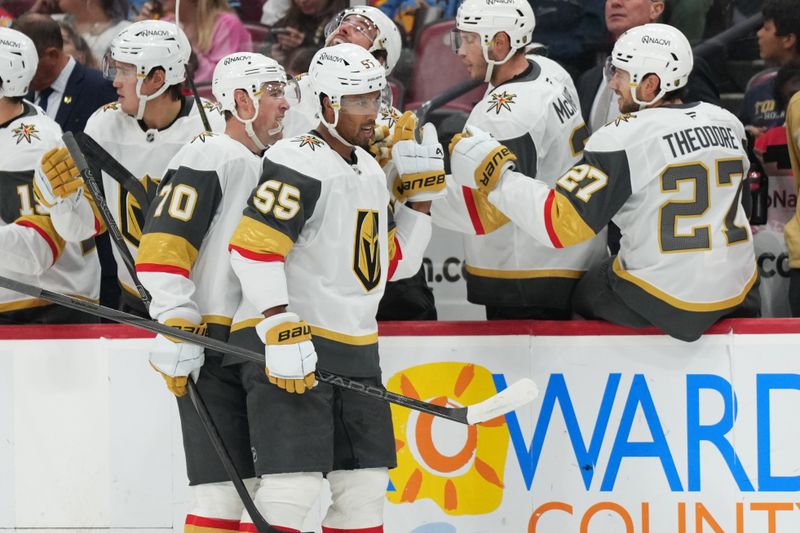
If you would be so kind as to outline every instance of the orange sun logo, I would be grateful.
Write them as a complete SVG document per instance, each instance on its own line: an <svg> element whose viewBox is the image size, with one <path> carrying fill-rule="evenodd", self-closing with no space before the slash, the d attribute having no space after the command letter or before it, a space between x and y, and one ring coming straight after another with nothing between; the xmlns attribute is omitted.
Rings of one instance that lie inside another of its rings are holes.
<svg viewBox="0 0 800 533"><path fill-rule="evenodd" d="M509 443L509 433L505 427L505 419L501 417L473 426L460 426L425 413L419 413L391 405L395 432L398 466L389 474L397 491L387 493L388 500L396 504L413 502L423 499L432 499L445 513L453 515L473 515L489 513L498 508L502 500L504 483L503 479ZM407 369L394 375L386 384L389 390L436 404L457 407L477 403L497 392L490 370L471 364L453 362L429 364Z"/></svg>
<svg viewBox="0 0 800 533"><path fill-rule="evenodd" d="M292 139L292 142L296 142L300 143L299 146L301 148L305 146L309 146L313 151L318 147L322 146L323 142L316 137L311 135L302 135Z"/></svg>
<svg viewBox="0 0 800 533"><path fill-rule="evenodd" d="M494 110L498 116L502 109L511 110L510 105L515 103L514 100L517 95L513 93L509 93L505 91L501 93L492 93L491 96L490 105L486 112Z"/></svg>
<svg viewBox="0 0 800 533"><path fill-rule="evenodd" d="M27 141L30 145L33 139L40 140L40 138L38 134L39 132L35 124L26 124L22 123L17 127L12 129L12 133L16 139L16 144L18 144L23 140Z"/></svg>

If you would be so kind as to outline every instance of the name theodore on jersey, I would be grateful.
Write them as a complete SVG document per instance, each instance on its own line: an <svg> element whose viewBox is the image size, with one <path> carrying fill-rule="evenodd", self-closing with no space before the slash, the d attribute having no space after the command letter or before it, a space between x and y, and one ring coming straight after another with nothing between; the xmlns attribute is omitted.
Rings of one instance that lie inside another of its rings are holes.
<svg viewBox="0 0 800 533"><path fill-rule="evenodd" d="M703 126L684 129L663 136L662 138L668 145L674 157L685 155L711 146L728 148L736 150L741 148L732 129L728 127L708 126Z"/></svg>

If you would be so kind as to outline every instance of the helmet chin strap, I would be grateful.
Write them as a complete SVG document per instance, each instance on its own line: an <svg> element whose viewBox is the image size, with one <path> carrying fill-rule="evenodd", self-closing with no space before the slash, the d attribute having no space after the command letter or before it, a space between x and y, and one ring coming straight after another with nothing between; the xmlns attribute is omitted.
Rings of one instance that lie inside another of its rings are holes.
<svg viewBox="0 0 800 533"><path fill-rule="evenodd" d="M136 94L138 98L138 106L136 116L136 120L142 120L147 102L156 98L165 92L168 88L165 82L154 94L147 96L141 94L141 88L145 78L141 78L137 80L136 90Z"/></svg>
<svg viewBox="0 0 800 533"><path fill-rule="evenodd" d="M350 148L355 148L353 144L345 140L339 133L336 129L336 125L338 124L339 113L339 109L334 109L334 122L330 123L326 120L322 111L320 114L321 119L321 123L325 126L328 131L333 137L346 146Z"/></svg>
<svg viewBox="0 0 800 533"><path fill-rule="evenodd" d="M647 101L642 101L637 97L636 90L640 84L635 85L631 85L630 90L632 98L635 103L639 105L639 110L644 109L652 105L661 99L666 93L666 92L662 87L658 94L654 96L653 100Z"/></svg>
<svg viewBox="0 0 800 533"><path fill-rule="evenodd" d="M501 60L494 60L489 58L489 50L488 46L483 47L483 55L485 60L487 64L487 68L486 73L484 79L485 82L490 83L493 72L494 66L497 65L506 63L512 56L516 50L511 48L505 58Z"/></svg>
<svg viewBox="0 0 800 533"><path fill-rule="evenodd" d="M254 107L254 115L249 119L242 119L235 108L232 111L233 116L242 123L244 124L246 134L259 150L263 152L267 148L258 137L255 132L252 124L258 115L259 109L259 101L250 96L251 101ZM272 134L271 130L269 134Z"/></svg>

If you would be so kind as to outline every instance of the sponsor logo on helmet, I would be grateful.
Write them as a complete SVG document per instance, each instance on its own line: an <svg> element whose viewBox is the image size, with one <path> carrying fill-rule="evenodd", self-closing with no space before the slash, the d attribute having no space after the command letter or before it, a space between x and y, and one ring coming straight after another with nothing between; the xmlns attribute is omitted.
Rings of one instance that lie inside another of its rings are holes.
<svg viewBox="0 0 800 533"><path fill-rule="evenodd" d="M4 39L0 39L0 45L1 45L14 48L21 48L21 44L18 42Z"/></svg>
<svg viewBox="0 0 800 533"><path fill-rule="evenodd" d="M165 30L155 30L145 29L140 31L135 34L136 36L145 37L152 37L150 36L160 37L171 36L172 32Z"/></svg>
<svg viewBox="0 0 800 533"><path fill-rule="evenodd" d="M486 0L487 5L506 4L513 4L515 0Z"/></svg>
<svg viewBox="0 0 800 533"><path fill-rule="evenodd" d="M229 57L224 60L224 66L226 66L232 63L240 61L244 61L249 59L248 56L242 55L244 56L237 56Z"/></svg>
<svg viewBox="0 0 800 533"><path fill-rule="evenodd" d="M349 63L343 57L329 54L325 52L320 54L318 61L330 61L343 64L349 67Z"/></svg>
<svg viewBox="0 0 800 533"><path fill-rule="evenodd" d="M655 44L665 46L671 46L671 41L667 39L648 36L650 35L646 35L642 37L641 42L644 44Z"/></svg>

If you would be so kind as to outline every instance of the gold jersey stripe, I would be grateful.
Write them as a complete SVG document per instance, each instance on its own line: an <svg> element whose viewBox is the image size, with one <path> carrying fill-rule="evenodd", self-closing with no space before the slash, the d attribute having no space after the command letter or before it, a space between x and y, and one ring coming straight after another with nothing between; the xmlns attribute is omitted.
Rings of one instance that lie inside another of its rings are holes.
<svg viewBox="0 0 800 533"><path fill-rule="evenodd" d="M378 332L361 336L353 336L318 327L311 325L312 341L315 336L342 343L357 346L366 346L374 344L378 342ZM253 328L264 318L252 318L233 324L231 328L231 333L248 328Z"/></svg>
<svg viewBox="0 0 800 533"><path fill-rule="evenodd" d="M578 279L582 277L585 271L562 269L519 270L503 270L482 268L466 265L465 267L468 272L476 276L501 279L524 279L547 278L561 278Z"/></svg>
<svg viewBox="0 0 800 533"><path fill-rule="evenodd" d="M397 231L396 227L388 231L388 255L389 261L394 260L397 249L397 242L395 239Z"/></svg>
<svg viewBox="0 0 800 533"><path fill-rule="evenodd" d="M141 239L136 260L136 265L147 264L176 267L190 273L199 251L184 237L162 232L146 233Z"/></svg>
<svg viewBox="0 0 800 533"><path fill-rule="evenodd" d="M66 246L66 242L55 229L52 221L49 215L25 215L18 218L15 223L34 228L47 242L53 251L54 255L54 262L59 258Z"/></svg>
<svg viewBox="0 0 800 533"><path fill-rule="evenodd" d="M477 189L469 189L469 192L465 191L465 194L471 194L475 209L475 211L486 234L493 232L509 222L509 218L494 206L488 199L487 193Z"/></svg>
<svg viewBox="0 0 800 533"><path fill-rule="evenodd" d="M203 321L208 324L212 324L226 326L230 326L232 322L232 318L227 316L219 315L203 315Z"/></svg>
<svg viewBox="0 0 800 533"><path fill-rule="evenodd" d="M290 237L279 231L267 225L252 218L245 216L241 220L232 237L230 244L236 247L245 249L257 254L269 255L270 254L275 254L286 257L292 248L294 244Z"/></svg>
<svg viewBox="0 0 800 533"><path fill-rule="evenodd" d="M550 213L545 215L550 217L555 232L561 244L565 247L581 243L591 239L597 235L586 223L578 213L571 202L562 194L556 191L554 195Z"/></svg>
<svg viewBox="0 0 800 533"><path fill-rule="evenodd" d="M0 303L0 313L10 312L25 309L30 309L53 304L49 300L38 299L29 299L5 303ZM94 299L90 299L80 295L69 295L69 296L93 303L98 304L100 300Z"/></svg>
<svg viewBox="0 0 800 533"><path fill-rule="evenodd" d="M757 270L754 266L753 274L741 292L736 296L721 301L706 303L701 303L687 302L674 297L659 289L647 282L635 276L621 267L619 257L616 257L612 267L614 272L621 278L637 286L652 296L676 308L687 311L696 312L712 312L727 309L735 306L741 304L757 279Z"/></svg>

